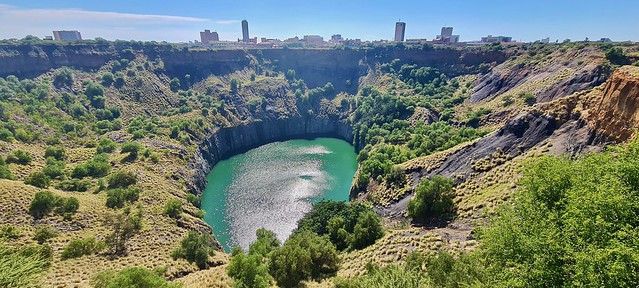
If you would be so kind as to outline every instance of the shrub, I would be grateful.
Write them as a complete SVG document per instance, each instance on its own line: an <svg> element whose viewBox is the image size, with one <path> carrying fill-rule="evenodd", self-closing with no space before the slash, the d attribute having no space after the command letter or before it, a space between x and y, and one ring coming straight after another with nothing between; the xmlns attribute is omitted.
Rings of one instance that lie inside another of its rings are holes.
<svg viewBox="0 0 639 288"><path fill-rule="evenodd" d="M181 215L183 211L182 204L181 200L175 199L171 199L166 203L164 211L164 214L172 218L180 218Z"/></svg>
<svg viewBox="0 0 639 288"><path fill-rule="evenodd" d="M180 84L180 80L177 78L173 78L170 82L170 87L171 91L176 92L180 89L181 85Z"/></svg>
<svg viewBox="0 0 639 288"><path fill-rule="evenodd" d="M79 207L79 203L78 199L74 197L64 199L64 198L61 199L59 204L55 211L57 214L64 215L71 215L73 214L77 211Z"/></svg>
<svg viewBox="0 0 639 288"><path fill-rule="evenodd" d="M171 255L174 260L181 258L186 259L190 263L194 263L201 269L206 268L209 255L213 252L212 246L214 242L214 238L209 234L200 233L193 231L189 231L188 235L181 241L180 247L173 251Z"/></svg>
<svg viewBox="0 0 639 288"><path fill-rule="evenodd" d="M193 205L198 208L200 208L201 204L201 198L193 194L188 194L187 197L187 201Z"/></svg>
<svg viewBox="0 0 639 288"><path fill-rule="evenodd" d="M5 226L0 226L0 241L3 241L7 239L16 239L20 237L20 231L15 226L7 225Z"/></svg>
<svg viewBox="0 0 639 288"><path fill-rule="evenodd" d="M353 239L351 245L354 249L362 249L371 245L378 239L382 237L384 233L379 215L372 211L368 211L360 214L358 218L357 223L353 230Z"/></svg>
<svg viewBox="0 0 639 288"><path fill-rule="evenodd" d="M111 72L107 72L103 74L102 73L101 80L102 85L107 86L107 87L111 85L114 81L114 77L112 73Z"/></svg>
<svg viewBox="0 0 639 288"><path fill-rule="evenodd" d="M611 47L605 51L605 55L608 60L613 64L618 65L623 65L628 64L628 60L622 48L620 47Z"/></svg>
<svg viewBox="0 0 639 288"><path fill-rule="evenodd" d="M114 152L117 148L117 143L112 140L108 138L102 138L99 142L97 147L96 149L96 153L100 154L101 153L110 153Z"/></svg>
<svg viewBox="0 0 639 288"><path fill-rule="evenodd" d="M108 189L122 188L126 188L137 183L137 176L134 172L122 170L119 170L109 176L108 181Z"/></svg>
<svg viewBox="0 0 639 288"><path fill-rule="evenodd" d="M30 185L40 188L46 188L49 186L51 179L43 172L33 172L25 178L24 183Z"/></svg>
<svg viewBox="0 0 639 288"><path fill-rule="evenodd" d="M110 248L110 252L116 255L124 255L127 251L126 242L138 231L142 229L142 210L138 209L136 213L130 213L130 209L126 208L124 212L114 215L109 215L106 219L105 224L113 228L112 233L107 236L106 241L107 246Z"/></svg>
<svg viewBox="0 0 639 288"><path fill-rule="evenodd" d="M15 140L13 133L9 130L5 128L1 128L0 131L0 140L2 141L9 142L13 142L13 140Z"/></svg>
<svg viewBox="0 0 639 288"><path fill-rule="evenodd" d="M66 158L66 154L64 148L59 146L48 146L46 149L44 157L46 158L51 157L52 157L57 160L63 160Z"/></svg>
<svg viewBox="0 0 639 288"><path fill-rule="evenodd" d="M126 189L122 188L118 188L116 189L112 189L107 191L107 197L106 206L110 208L122 208L126 203L138 201L140 190L139 188L130 188Z"/></svg>
<svg viewBox="0 0 639 288"><path fill-rule="evenodd" d="M0 179L13 179L13 175L12 175L6 162L5 161L1 156L0 158Z"/></svg>
<svg viewBox="0 0 639 288"><path fill-rule="evenodd" d="M101 251L105 248L104 242L97 241L94 237L89 237L84 239L76 239L69 242L62 251L61 256L63 260L80 257L85 255L89 255L97 253Z"/></svg>
<svg viewBox="0 0 639 288"><path fill-rule="evenodd" d="M127 142L122 144L121 149L121 153L130 153L127 157L131 160L133 160L137 159L139 151L140 151L142 147L139 143L133 142Z"/></svg>
<svg viewBox="0 0 639 288"><path fill-rule="evenodd" d="M49 191L40 191L35 194L35 196L30 205L29 212L32 215L36 218L39 218L53 211L59 201L59 197L55 195Z"/></svg>
<svg viewBox="0 0 639 288"><path fill-rule="evenodd" d="M227 274L234 279L235 287L270 287L273 279L269 274L267 258L273 250L278 248L280 243L274 233L263 228L256 230L257 241L250 245L248 255L243 252L241 248L235 247L232 252L232 258L227 268Z"/></svg>
<svg viewBox="0 0 639 288"><path fill-rule="evenodd" d="M46 160L47 164L43 169L43 173L47 175L49 177L53 179L63 178L65 174L65 165L64 161L59 160L55 160L55 159L51 157Z"/></svg>
<svg viewBox="0 0 639 288"><path fill-rule="evenodd" d="M64 180L57 184L55 187L64 191L69 191L86 192L91 187L92 183L90 180L86 179L72 179L68 180Z"/></svg>
<svg viewBox="0 0 639 288"><path fill-rule="evenodd" d="M64 68L59 69L54 76L53 83L56 87L72 86L70 85L72 85L74 80L73 81L74 76L72 71L68 68L66 67L62 67Z"/></svg>
<svg viewBox="0 0 639 288"><path fill-rule="evenodd" d="M162 271L152 271L139 267L132 267L130 268L126 268L116 273L110 270L98 273L93 279L91 284L96 288L118 288L122 287L135 288L177 288L182 287L178 284L173 284L165 280L162 276Z"/></svg>
<svg viewBox="0 0 639 288"><path fill-rule="evenodd" d="M25 165L29 164L32 160L32 156L28 153L24 151L20 150L16 150L9 152L7 156L6 161L7 164L14 163L18 164Z"/></svg>
<svg viewBox="0 0 639 288"><path fill-rule="evenodd" d="M18 140L25 143L29 143L33 141L33 137L34 138L32 134L26 130L21 128L19 128L15 130L14 137Z"/></svg>
<svg viewBox="0 0 639 288"><path fill-rule="evenodd" d="M302 280L307 280L311 279L318 280L325 276L333 274L337 271L339 262L338 254L333 244L325 238L321 237L314 233L306 231L302 231L291 236L281 248L272 252L270 256L270 273L280 287L297 287Z"/></svg>
<svg viewBox="0 0 639 288"><path fill-rule="evenodd" d="M431 178L431 180L425 180L420 183L416 189L415 196L408 202L408 215L411 217L422 220L434 217L444 217L453 212L452 190L454 182L450 179L436 175Z"/></svg>
<svg viewBox="0 0 639 288"><path fill-rule="evenodd" d="M239 88L239 84L237 79L233 78L232 77L230 81L230 85L231 93L233 94L237 94Z"/></svg>
<svg viewBox="0 0 639 288"><path fill-rule="evenodd" d="M57 231L52 228L48 225L37 225L35 229L34 240L36 240L39 244L43 244L48 240L52 238L57 237L58 233Z"/></svg>
<svg viewBox="0 0 639 288"><path fill-rule="evenodd" d="M96 178L104 177L108 174L111 168L111 164L109 162L109 158L108 154L96 154L93 159L80 164L75 167L70 175L74 178L81 178L89 176Z"/></svg>

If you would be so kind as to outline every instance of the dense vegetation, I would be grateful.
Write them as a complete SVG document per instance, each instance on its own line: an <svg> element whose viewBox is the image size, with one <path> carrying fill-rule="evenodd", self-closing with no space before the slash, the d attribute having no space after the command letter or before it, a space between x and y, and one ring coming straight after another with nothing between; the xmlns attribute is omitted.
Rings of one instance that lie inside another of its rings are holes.
<svg viewBox="0 0 639 288"><path fill-rule="evenodd" d="M639 251L637 244L639 237L639 201L639 140L628 145L611 149L603 153L589 155L573 160L557 157L545 156L528 162L524 167L520 188L512 202L502 206L488 224L477 230L476 236L479 241L479 249L454 257L443 251L420 265L392 266L380 269L369 269L369 274L353 283L343 282L338 287L390 287L393 281L403 281L402 287L454 287L477 286L511 287L634 287L639 281ZM445 180L434 180L428 187Z"/></svg>

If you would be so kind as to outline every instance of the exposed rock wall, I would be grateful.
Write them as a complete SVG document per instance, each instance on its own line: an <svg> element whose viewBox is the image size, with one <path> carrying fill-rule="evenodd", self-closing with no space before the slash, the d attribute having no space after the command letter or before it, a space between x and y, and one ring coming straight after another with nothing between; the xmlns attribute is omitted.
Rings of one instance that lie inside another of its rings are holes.
<svg viewBox="0 0 639 288"><path fill-rule="evenodd" d="M220 129L212 133L201 143L188 168L193 171L193 177L189 187L192 192L199 193L204 189L207 183L206 176L217 162L232 156L271 142L295 139L322 137L332 137L345 140L350 143L353 138L353 132L350 124L336 117L328 118L294 118L253 122L245 125Z"/></svg>
<svg viewBox="0 0 639 288"><path fill-rule="evenodd" d="M639 128L639 67L631 66L625 66L618 69L614 72L605 86L602 96L599 101L594 102L588 113L587 118L590 126L603 136L613 141L619 142L627 140L636 134L636 129Z"/></svg>

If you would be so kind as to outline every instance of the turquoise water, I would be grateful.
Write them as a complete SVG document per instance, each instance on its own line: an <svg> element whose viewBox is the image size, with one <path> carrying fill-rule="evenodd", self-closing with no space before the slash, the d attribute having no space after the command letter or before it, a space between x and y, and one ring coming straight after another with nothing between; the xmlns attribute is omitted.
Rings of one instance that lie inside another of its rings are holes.
<svg viewBox="0 0 639 288"><path fill-rule="evenodd" d="M212 227L217 238L228 252L237 245L245 249L256 239L254 231L263 227L276 233L281 242L286 240L296 226L296 222L306 213L311 210L313 204L323 199L344 201L348 200L350 186L357 167L356 156L353 146L342 140L330 138L319 138L312 140L295 140L271 143L219 162L215 166L207 176L208 184L202 196L202 208L206 213L204 219Z"/></svg>

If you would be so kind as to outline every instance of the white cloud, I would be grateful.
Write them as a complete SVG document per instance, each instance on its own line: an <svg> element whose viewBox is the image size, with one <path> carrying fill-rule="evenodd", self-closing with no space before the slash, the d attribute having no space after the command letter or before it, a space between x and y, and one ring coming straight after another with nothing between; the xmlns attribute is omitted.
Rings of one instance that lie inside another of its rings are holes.
<svg viewBox="0 0 639 288"><path fill-rule="evenodd" d="M213 23L220 25L229 25L238 24L242 21L238 20L217 20Z"/></svg>
<svg viewBox="0 0 639 288"><path fill-rule="evenodd" d="M33 35L41 37L52 34L52 30L79 30L86 39L101 37L108 39L120 39L182 41L186 41L199 38L198 32L207 27L212 28L213 21L202 18L167 15L139 14L114 12L92 11L72 8L58 9L28 9L0 4L0 38L21 38L27 35ZM232 20L221 20L225 23Z"/></svg>

